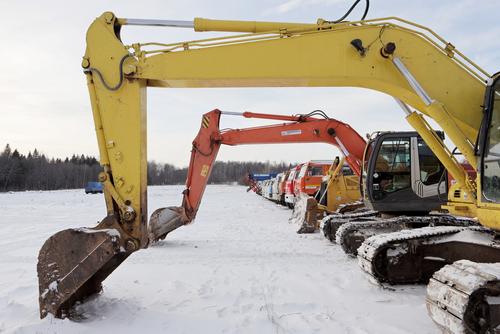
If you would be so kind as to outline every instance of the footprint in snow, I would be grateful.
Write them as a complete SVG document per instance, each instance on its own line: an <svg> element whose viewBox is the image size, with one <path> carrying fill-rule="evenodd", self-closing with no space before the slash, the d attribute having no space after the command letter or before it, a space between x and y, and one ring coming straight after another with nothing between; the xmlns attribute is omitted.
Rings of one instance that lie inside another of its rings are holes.
<svg viewBox="0 0 500 334"><path fill-rule="evenodd" d="M224 317L227 313L227 309L228 308L224 307L220 309L219 309L216 311L219 318L220 318Z"/></svg>

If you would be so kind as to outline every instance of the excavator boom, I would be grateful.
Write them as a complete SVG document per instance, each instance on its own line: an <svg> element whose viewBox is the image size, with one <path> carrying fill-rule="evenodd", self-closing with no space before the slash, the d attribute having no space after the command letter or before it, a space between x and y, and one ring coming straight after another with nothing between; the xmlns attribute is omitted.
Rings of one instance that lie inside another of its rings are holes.
<svg viewBox="0 0 500 334"><path fill-rule="evenodd" d="M214 87L354 87L373 89L393 96L400 105L407 119L457 182L450 190L446 208L450 213L477 218L481 224L500 231L500 197L496 191L500 172L498 165L498 105L499 79L488 74L448 42L426 27L395 17L349 22L332 22L320 19L314 24L267 22L229 21L199 19L189 22L117 18L112 12L106 12L96 19L88 29L86 50L82 63L87 80L103 172L100 176L105 195L107 214L97 227L89 229L72 229L58 233L47 240L39 254L40 309L42 317L49 312L59 317L76 300L99 291L101 282L131 253L149 245L147 213L146 97L147 87L181 88ZM120 36L125 25L177 26L202 31L242 32L243 34L176 43L150 42L124 45ZM149 230L157 238L193 219L196 209L196 199L186 199L181 211L159 210L150 219L161 222L162 231ZM431 117L477 172L476 180L471 177L423 117ZM72 255L59 253L68 248Z"/></svg>
<svg viewBox="0 0 500 334"><path fill-rule="evenodd" d="M200 130L193 142L190 163L181 207L171 207L158 209L152 215L149 226L151 240L155 241L165 238L167 234L177 228L194 220L215 161L218 152L221 145L227 145L231 146L254 144L305 143L324 143L331 144L339 148L345 154L346 160L355 173L360 177L360 168L365 145L364 139L353 129L349 125L334 119L320 119L305 115L297 116L289 116L251 113L247 112L241 114L232 112L224 112L217 109L203 115ZM220 117L224 114L239 115L248 118L254 118L292 121L287 123L240 129L219 130Z"/></svg>

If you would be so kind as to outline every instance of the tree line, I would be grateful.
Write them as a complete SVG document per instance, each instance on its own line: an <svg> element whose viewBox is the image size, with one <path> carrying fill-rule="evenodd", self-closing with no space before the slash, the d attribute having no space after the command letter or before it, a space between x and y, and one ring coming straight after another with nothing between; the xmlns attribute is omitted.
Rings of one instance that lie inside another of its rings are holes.
<svg viewBox="0 0 500 334"><path fill-rule="evenodd" d="M64 159L56 158L50 158L36 149L26 155L20 153L17 149L12 149L8 143L0 154L0 192L31 190L50 190L84 188L89 181L97 181L98 174L102 169L95 157L74 154ZM238 183L245 184L246 173L263 173L278 172L291 168L290 164L282 163L262 162L216 161L209 180L210 184ZM158 163L153 161L148 163L148 185L164 185L185 184L188 167L180 168L170 164Z"/></svg>

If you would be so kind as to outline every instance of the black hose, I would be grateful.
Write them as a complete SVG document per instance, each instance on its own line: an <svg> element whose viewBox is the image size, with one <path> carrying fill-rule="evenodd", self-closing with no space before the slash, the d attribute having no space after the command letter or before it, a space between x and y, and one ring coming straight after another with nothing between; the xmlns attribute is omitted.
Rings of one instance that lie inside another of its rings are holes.
<svg viewBox="0 0 500 334"><path fill-rule="evenodd" d="M369 9L369 0L366 0L366 4L364 13L361 19L361 20L365 20L366 17L368 13Z"/></svg>
<svg viewBox="0 0 500 334"><path fill-rule="evenodd" d="M361 0L356 0L353 4L344 15L340 18L336 20L332 21L328 21L328 23L334 23L334 24L342 22L344 19L348 17ZM369 9L369 0L365 0L366 3L365 10L361 19L362 20L364 20L366 17L368 13Z"/></svg>
<svg viewBox="0 0 500 334"><path fill-rule="evenodd" d="M311 112L307 114L300 114L297 116L305 118L318 115L326 119L330 119L327 114L323 111L318 109L319 110L314 110Z"/></svg>
<svg viewBox="0 0 500 334"><path fill-rule="evenodd" d="M119 89L123 83L124 76L123 75L123 64L128 57L130 57L130 55L124 55L120 61L119 66L119 74L120 78L118 83L114 86L110 86L105 80L101 72L96 68L92 67L84 70L84 73L89 73L87 72L96 73L105 87L105 88L111 91L115 91Z"/></svg>

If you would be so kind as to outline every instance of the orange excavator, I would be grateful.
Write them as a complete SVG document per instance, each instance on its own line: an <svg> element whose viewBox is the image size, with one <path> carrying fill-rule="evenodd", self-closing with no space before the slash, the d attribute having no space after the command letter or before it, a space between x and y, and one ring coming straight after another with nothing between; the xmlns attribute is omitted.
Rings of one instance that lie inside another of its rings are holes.
<svg viewBox="0 0 500 334"><path fill-rule="evenodd" d="M156 241L165 238L168 233L181 226L189 223L194 220L219 149L221 145L267 144L282 143L312 143L321 142L334 145L341 149L349 166L359 176L360 174L363 154L366 144L364 139L353 129L349 125L334 119L329 118L321 111L315 111L306 115L291 116L255 113L250 112L238 113L221 111L216 109L203 115L200 131L193 142L191 157L183 199L181 207L174 207L160 208L152 214L149 226L150 240ZM240 129L219 130L220 117L225 114L253 118L287 121L287 123ZM316 114L324 118L315 118Z"/></svg>
<svg viewBox="0 0 500 334"><path fill-rule="evenodd" d="M147 240L141 248L145 248L152 242L164 239L168 233L194 220L221 144L228 145L286 143L326 143L334 145L342 151L348 164L356 174L360 175L363 154L366 143L364 139L353 129L348 124L329 118L322 111L315 111L305 115L287 116L246 112L242 113L226 112L216 109L203 115L200 130L193 142L190 163L181 207L170 207L157 209L151 216L148 228ZM40 313L42 318L50 313L57 317L66 317L75 302L80 301L101 290L101 282L122 262L133 252L131 243L120 244L118 227L113 224L114 216L110 215L95 228L68 229L60 232L48 239L40 251L38 267L40 288ZM239 129L219 130L219 122L222 114L283 121L288 122L274 125ZM57 242L64 239L70 241L66 243ZM68 252L77 256L68 257ZM100 247L95 247L96 242Z"/></svg>

